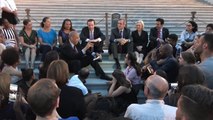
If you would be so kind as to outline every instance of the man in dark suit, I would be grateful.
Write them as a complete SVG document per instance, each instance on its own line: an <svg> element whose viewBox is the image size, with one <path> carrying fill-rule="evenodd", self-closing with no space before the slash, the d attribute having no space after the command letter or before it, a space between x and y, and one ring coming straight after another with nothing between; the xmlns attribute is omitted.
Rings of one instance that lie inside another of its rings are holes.
<svg viewBox="0 0 213 120"><path fill-rule="evenodd" d="M94 19L91 19L87 20L87 27L84 27L81 32L80 35L80 39L82 40L82 44L80 44L84 47L86 46L87 42L93 42L94 44L94 46L92 50L91 48L91 52L95 52L96 58L93 59L96 60L101 60L102 58L101 53L103 53L103 43L105 39L105 35L101 32L100 28L96 27L95 25L95 21Z"/></svg>
<svg viewBox="0 0 213 120"><path fill-rule="evenodd" d="M70 72L73 73L77 74L80 69L89 65L89 64L95 69L96 75L100 76L101 79L111 80L112 78L106 75L100 66L98 62L93 60L94 58L91 54L89 50L91 48L93 48L94 44L92 42L88 42L84 48L80 45L79 41L80 39L78 33L75 31L71 31L69 35L69 41L68 41L62 46L61 51L61 58L67 62L68 63Z"/></svg>
<svg viewBox="0 0 213 120"><path fill-rule="evenodd" d="M133 50L133 45L131 39L130 29L129 29L125 27L126 23L124 19L119 19L121 20L118 20L117 28L111 30L110 43L110 48L114 58L116 64L116 68L118 69L122 69L121 68L118 58L118 52L123 53L132 52Z"/></svg>
<svg viewBox="0 0 213 120"><path fill-rule="evenodd" d="M150 34L149 38L150 42L148 48L150 52L152 49L160 46L160 42L161 43L165 42L165 40L168 36L169 34L169 30L167 28L163 27L164 23L164 19L160 18L157 18L156 21L156 27L150 29Z"/></svg>

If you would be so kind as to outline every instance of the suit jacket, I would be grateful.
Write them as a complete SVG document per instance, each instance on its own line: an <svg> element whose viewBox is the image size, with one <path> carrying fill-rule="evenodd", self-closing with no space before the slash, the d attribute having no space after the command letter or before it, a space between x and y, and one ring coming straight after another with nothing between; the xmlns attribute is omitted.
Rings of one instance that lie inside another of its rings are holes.
<svg viewBox="0 0 213 120"><path fill-rule="evenodd" d="M151 61L150 64L155 71L159 69L160 69L166 72L167 74L167 81L170 83L176 82L176 78L178 74L179 66L178 62L177 61L173 56L169 56L168 58L167 56L167 60L161 65L158 65L156 60Z"/></svg>
<svg viewBox="0 0 213 120"><path fill-rule="evenodd" d="M158 31L156 27L150 29L150 33L149 40L150 38L151 47L155 48L157 45L157 43ZM163 27L162 32L162 37L164 41L165 41L165 40L169 35L169 30L168 29Z"/></svg>
<svg viewBox="0 0 213 120"><path fill-rule="evenodd" d="M119 34L119 29L117 28L111 30L110 42L114 42L115 39L120 39L121 37L120 32ZM126 28L124 28L123 33L123 38L128 39L132 40L131 39L131 36L130 29Z"/></svg>
<svg viewBox="0 0 213 120"><path fill-rule="evenodd" d="M65 42L61 48L60 53L61 58L67 62L69 63L69 61L74 60L78 60L82 59L85 55L82 51L82 47L79 42L76 46L76 47L78 51L77 53L75 49L74 49L69 41L68 41L66 42ZM87 54L89 54L87 50L86 53Z"/></svg>
<svg viewBox="0 0 213 120"><path fill-rule="evenodd" d="M141 35L140 37L137 30L136 30L134 31L133 31L131 36L132 36L134 47L135 50L136 48L136 46L141 46L142 44L144 50L145 49L146 49L148 41L148 33L145 31L141 31Z"/></svg>
<svg viewBox="0 0 213 120"><path fill-rule="evenodd" d="M87 42L86 44L86 39L89 39L90 37L90 32L88 27L84 27L81 32L80 34L80 38L82 41L82 45L83 47L86 46ZM103 41L106 39L105 35L101 32L100 28L96 27L94 27L94 39L101 38L102 42Z"/></svg>

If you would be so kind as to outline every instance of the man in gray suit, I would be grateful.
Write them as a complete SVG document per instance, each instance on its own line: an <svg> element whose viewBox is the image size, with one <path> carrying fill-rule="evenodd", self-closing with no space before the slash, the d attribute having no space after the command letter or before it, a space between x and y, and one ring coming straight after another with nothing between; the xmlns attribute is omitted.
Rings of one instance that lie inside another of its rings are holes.
<svg viewBox="0 0 213 120"><path fill-rule="evenodd" d="M131 40L131 38L130 29L129 29L125 27L126 23L124 19L119 19L117 24L117 28L111 30L110 43L110 49L113 55L115 61L116 67L116 69L121 69L121 68L118 58L118 52L120 53L124 53L126 54L128 52L132 52L133 50L133 44Z"/></svg>

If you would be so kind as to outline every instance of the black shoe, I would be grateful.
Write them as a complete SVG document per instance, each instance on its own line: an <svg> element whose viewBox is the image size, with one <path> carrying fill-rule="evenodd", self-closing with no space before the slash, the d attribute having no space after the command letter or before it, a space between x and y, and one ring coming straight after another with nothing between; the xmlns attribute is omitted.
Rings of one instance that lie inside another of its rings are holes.
<svg viewBox="0 0 213 120"><path fill-rule="evenodd" d="M100 79L103 79L111 81L112 79L112 78L106 75L102 75L101 74Z"/></svg>

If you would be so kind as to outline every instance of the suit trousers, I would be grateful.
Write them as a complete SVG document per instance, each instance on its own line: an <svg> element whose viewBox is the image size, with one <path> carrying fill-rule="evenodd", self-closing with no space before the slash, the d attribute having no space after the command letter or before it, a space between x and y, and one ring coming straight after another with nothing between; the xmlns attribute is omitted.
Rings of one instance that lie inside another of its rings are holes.
<svg viewBox="0 0 213 120"><path fill-rule="evenodd" d="M103 70L97 61L93 61L93 56L91 55L87 55L82 58L83 59L77 60L72 60L68 62L70 72L73 73L77 74L80 69L89 65L91 65L94 69L96 73L96 75L105 75L104 71Z"/></svg>
<svg viewBox="0 0 213 120"><path fill-rule="evenodd" d="M129 42L125 44L122 46L121 46L116 42L112 42L114 43L110 43L111 49L111 53L112 51L113 57L114 59L118 59L118 53L125 53L125 54L129 52L133 52L133 42Z"/></svg>

